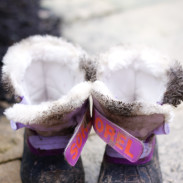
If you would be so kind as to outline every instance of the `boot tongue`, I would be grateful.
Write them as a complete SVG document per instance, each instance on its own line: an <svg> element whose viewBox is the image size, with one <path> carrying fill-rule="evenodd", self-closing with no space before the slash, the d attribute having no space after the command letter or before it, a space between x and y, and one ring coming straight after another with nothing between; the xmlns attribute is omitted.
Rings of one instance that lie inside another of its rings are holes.
<svg viewBox="0 0 183 183"><path fill-rule="evenodd" d="M122 128L129 133L140 140L146 141L145 140L152 134L165 134L169 133L168 125L166 123L164 114L159 114L157 113L149 115L130 115L130 113L129 112L128 116L113 113L108 110L107 109L104 105L99 102L97 101L99 100L94 99L94 103L95 109L96 110L103 116L104 116L113 123Z"/></svg>

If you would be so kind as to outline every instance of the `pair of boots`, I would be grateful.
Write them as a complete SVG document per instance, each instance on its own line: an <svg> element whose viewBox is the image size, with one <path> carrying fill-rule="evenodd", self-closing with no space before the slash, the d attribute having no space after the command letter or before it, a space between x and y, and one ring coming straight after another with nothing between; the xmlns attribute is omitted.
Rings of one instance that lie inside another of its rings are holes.
<svg viewBox="0 0 183 183"><path fill-rule="evenodd" d="M149 49L136 49L128 47L120 46L115 47L93 59L92 59L79 47L73 45L60 38L49 36L33 36L22 41L10 47L3 59L3 81L6 88L17 98L17 103L5 111L7 118L11 120L11 125L14 130L25 127L24 146L21 168L22 183L84 183L84 171L80 154L93 125L96 132L107 144L99 176L98 183L113 183L118 182L129 183L158 183L162 182L162 178L159 164L156 140L154 135L170 133L168 124L172 121L173 115L172 108L177 106L182 101L183 87L183 71L181 66L177 63L173 64L170 60Z"/></svg>

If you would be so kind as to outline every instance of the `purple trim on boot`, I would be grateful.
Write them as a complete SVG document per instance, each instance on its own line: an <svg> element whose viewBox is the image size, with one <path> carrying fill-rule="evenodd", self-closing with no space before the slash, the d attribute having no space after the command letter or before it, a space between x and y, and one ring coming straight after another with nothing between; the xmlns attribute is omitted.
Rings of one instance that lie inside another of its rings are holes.
<svg viewBox="0 0 183 183"><path fill-rule="evenodd" d="M34 136L29 136L28 139L30 143L35 149L45 150L60 149L64 149L68 143L71 136L59 136L45 137L38 135L32 135Z"/></svg>
<svg viewBox="0 0 183 183"><path fill-rule="evenodd" d="M152 145L153 145L151 150L149 154L145 157L141 158L137 161L135 162L131 162L126 159L119 154L120 153L114 152L113 154L111 153L110 155L110 152L107 152L107 148L111 148L108 146L107 145L106 150L104 155L104 159L111 163L119 164L134 165L140 165L148 163L150 160L151 162L151 160L153 156L155 144L156 142L155 137L153 137ZM113 148L112 150L114 151Z"/></svg>
<svg viewBox="0 0 183 183"><path fill-rule="evenodd" d="M37 149L32 146L28 139L27 138L27 143L31 152L36 155L39 156L49 156L61 154L62 155L64 151L64 148L60 149L45 150Z"/></svg>
<svg viewBox="0 0 183 183"><path fill-rule="evenodd" d="M168 123L165 123L153 131L153 134L157 135L168 134L170 133L170 128Z"/></svg>

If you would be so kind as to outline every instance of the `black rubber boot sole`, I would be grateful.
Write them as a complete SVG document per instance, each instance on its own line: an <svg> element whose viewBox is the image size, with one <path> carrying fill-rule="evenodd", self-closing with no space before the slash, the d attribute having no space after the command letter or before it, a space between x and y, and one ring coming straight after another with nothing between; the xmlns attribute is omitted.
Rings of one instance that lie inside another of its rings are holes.
<svg viewBox="0 0 183 183"><path fill-rule="evenodd" d="M22 183L83 183L85 182L84 171L81 158L78 160L77 164L73 167L68 164L65 160L63 155L42 156L38 156L32 153L29 148L26 141L26 138L24 138L24 150L21 165L21 175Z"/></svg>
<svg viewBox="0 0 183 183"><path fill-rule="evenodd" d="M153 157L151 161L145 164L141 165L132 165L116 164L110 163L105 160L105 157L102 163L99 177L98 182L99 183L162 183L162 178L161 171L159 163L158 150L156 144L154 151Z"/></svg>

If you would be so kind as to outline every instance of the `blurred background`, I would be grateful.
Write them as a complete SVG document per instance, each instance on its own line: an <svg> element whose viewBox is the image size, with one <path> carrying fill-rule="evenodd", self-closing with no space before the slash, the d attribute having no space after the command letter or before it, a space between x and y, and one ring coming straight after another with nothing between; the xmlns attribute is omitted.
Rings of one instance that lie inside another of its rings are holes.
<svg viewBox="0 0 183 183"><path fill-rule="evenodd" d="M57 36L61 36L83 47L89 54L94 55L109 48L114 45L119 44L139 44L154 48L176 60L183 62L183 0L41 0L0 0L0 61L8 48L14 43L30 35L39 34L49 34ZM1 115L0 120L0 183L21 183L19 174L22 150L23 131L13 132L10 128L9 123L2 114L4 109L13 103L13 99L5 93L0 85L0 111ZM183 122L182 104L176 111L175 119L171 126L171 134L166 136L158 136L160 159L164 182L167 183L183 183ZM86 175L86 183L95 183L98 176L105 144L92 132L82 154Z"/></svg>

